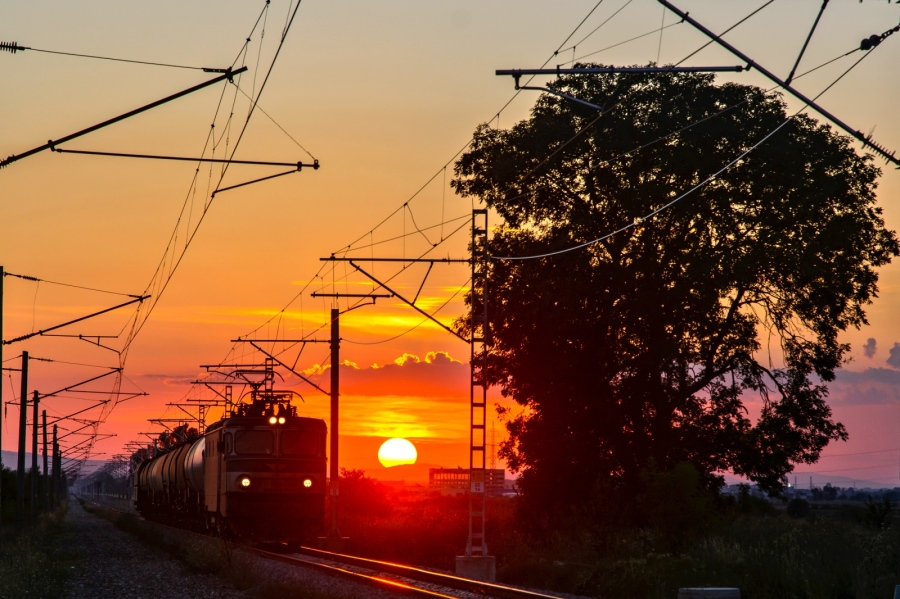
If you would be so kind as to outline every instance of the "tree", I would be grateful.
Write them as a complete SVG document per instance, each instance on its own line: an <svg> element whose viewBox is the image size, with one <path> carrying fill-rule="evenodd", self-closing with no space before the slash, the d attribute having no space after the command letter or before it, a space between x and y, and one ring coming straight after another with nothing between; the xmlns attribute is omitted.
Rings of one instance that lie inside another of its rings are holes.
<svg viewBox="0 0 900 599"><path fill-rule="evenodd" d="M483 201L505 221L490 241L488 379L525 409L507 414L509 438L500 452L519 473L524 495L542 505L585 502L601 488L637 494L641 471L652 462L665 472L684 460L694 465L708 489L722 483L715 473L729 468L777 494L795 462L814 463L827 443L848 437L826 402L827 388L849 347L837 339L840 332L866 323L865 308L877 294L877 269L898 254L897 237L886 229L874 195L879 170L826 125L800 114L719 177L651 218L642 218L705 180L786 121L785 105L779 96L751 86L714 83L711 74L668 74L564 75L550 87L606 108L605 114L546 93L538 99L529 118L504 131L480 125L469 149L456 164L453 185L459 195ZM594 240L630 224L636 225L582 249L540 259L510 260L503 257L545 254ZM751 400L761 403L758 416L747 411Z"/></svg>

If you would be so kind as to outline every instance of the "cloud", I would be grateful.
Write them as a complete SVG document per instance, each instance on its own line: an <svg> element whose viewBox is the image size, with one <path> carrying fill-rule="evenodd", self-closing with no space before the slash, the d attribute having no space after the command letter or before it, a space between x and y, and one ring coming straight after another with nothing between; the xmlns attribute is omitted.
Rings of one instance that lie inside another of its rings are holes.
<svg viewBox="0 0 900 599"><path fill-rule="evenodd" d="M900 369L900 343L895 342L893 346L890 350L890 355L886 362L889 366Z"/></svg>
<svg viewBox="0 0 900 599"><path fill-rule="evenodd" d="M876 340L873 338L869 338L863 347L864 353L867 358L872 358L876 352Z"/></svg>
<svg viewBox="0 0 900 599"><path fill-rule="evenodd" d="M423 358L406 352L390 363L362 368L353 363L343 363L340 371L342 395L363 396L388 396L450 398L468 397L469 389L469 367L446 352L428 352ZM319 383L329 376L327 366L314 365L303 372Z"/></svg>
<svg viewBox="0 0 900 599"><path fill-rule="evenodd" d="M182 387L191 385L194 381L201 377L206 375L206 373L189 375L191 374L145 373L145 374L128 375L133 378L156 382L160 382L167 386L180 386Z"/></svg>
<svg viewBox="0 0 900 599"><path fill-rule="evenodd" d="M879 405L900 403L900 371L886 368L870 368L862 371L839 370L836 375L836 380L828 385L832 402L848 405Z"/></svg>

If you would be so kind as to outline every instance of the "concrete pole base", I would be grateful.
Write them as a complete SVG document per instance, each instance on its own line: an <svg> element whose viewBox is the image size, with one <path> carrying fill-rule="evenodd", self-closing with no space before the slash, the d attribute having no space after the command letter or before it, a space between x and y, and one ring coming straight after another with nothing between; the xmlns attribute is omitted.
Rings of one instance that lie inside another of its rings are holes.
<svg viewBox="0 0 900 599"><path fill-rule="evenodd" d="M496 565L494 556L456 556L456 574L462 577L491 582L496 582Z"/></svg>
<svg viewBox="0 0 900 599"><path fill-rule="evenodd" d="M681 588L678 592L678 599L740 599L740 590L737 588Z"/></svg>

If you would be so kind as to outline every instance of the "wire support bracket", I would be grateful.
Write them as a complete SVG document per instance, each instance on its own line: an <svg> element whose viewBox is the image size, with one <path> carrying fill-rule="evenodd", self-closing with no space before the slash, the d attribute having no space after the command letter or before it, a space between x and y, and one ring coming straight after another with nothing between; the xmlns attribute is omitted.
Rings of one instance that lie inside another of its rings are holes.
<svg viewBox="0 0 900 599"><path fill-rule="evenodd" d="M44 329L37 331L9 340L2 341L2 345L9 345L13 343L23 341L36 336L41 336L51 331L92 318L92 317L104 314L135 303L142 302L151 297L149 294L145 296L139 296L134 299L100 311Z"/></svg>
<svg viewBox="0 0 900 599"><path fill-rule="evenodd" d="M305 167L317 170L320 166L317 159L313 163L273 161L222 159L199 157L190 157L113 152L81 150L73 150L55 147L50 150L57 153L98 156L131 158L208 163L265 166L274 166L295 167L298 171Z"/></svg>
<svg viewBox="0 0 900 599"><path fill-rule="evenodd" d="M468 343L469 339L455 331L429 313L417 306L411 301L365 270L358 265L351 259L332 258L323 258L320 260L344 260L349 261L351 266L359 272L386 290L418 312L439 326L452 334L464 342ZM391 261L432 262L432 260L424 259L413 259L409 260L385 258L380 261ZM435 262L462 262L469 263L469 260L434 259ZM367 257L361 260L369 260Z"/></svg>
<svg viewBox="0 0 900 599"><path fill-rule="evenodd" d="M244 66L234 70L228 68L224 74L151 103L63 137L56 140L50 140L45 144L36 147L20 154L10 156L0 162L0 169L12 163L49 149L53 149L58 145L72 140L147 111L154 108L225 80L231 81L234 76L247 71L248 67Z"/></svg>
<svg viewBox="0 0 900 599"><path fill-rule="evenodd" d="M790 85L787 81L783 80L762 66L694 19L667 0L657 0L663 5L721 46L746 63L748 69L753 68L786 91L862 143L864 147L870 147L885 160L894 164L900 168L900 160L895 156L896 152L888 149L872 140L871 135L865 135L860 131L853 128L820 106L813 100ZM899 25L880 35L874 35L862 41L860 49L869 50L900 29Z"/></svg>
<svg viewBox="0 0 900 599"><path fill-rule="evenodd" d="M499 69L494 72L498 76L511 76L518 78L524 75L545 75L588 74L640 73L722 72L740 72L749 70L750 66L676 66L623 67L612 66L598 67L582 67L564 68L560 67L532 69Z"/></svg>

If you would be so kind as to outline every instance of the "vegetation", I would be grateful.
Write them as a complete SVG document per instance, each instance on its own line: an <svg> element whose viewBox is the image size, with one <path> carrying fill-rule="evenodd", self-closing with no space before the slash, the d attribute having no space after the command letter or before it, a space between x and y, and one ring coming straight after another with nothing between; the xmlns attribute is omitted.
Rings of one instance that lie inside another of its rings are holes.
<svg viewBox="0 0 900 599"><path fill-rule="evenodd" d="M62 524L67 504L63 504L52 512L41 514L38 524L18 530L10 524L4 525L2 543L0 543L0 598L7 599L33 598L52 599L64 597L65 585L73 564L77 563L78 555L68 542L70 533Z"/></svg>
<svg viewBox="0 0 900 599"><path fill-rule="evenodd" d="M641 502L651 502L656 517L645 526L615 529L586 525L583 520L556 521L554 529L541 527L536 535L527 513L519 510L519 497L488 498L488 547L497 560L498 579L503 582L604 598L668 599L675 596L678 588L689 586L731 586L741 588L741 596L750 599L874 599L891 596L900 575L900 523L895 524L888 493L876 497L859 494L856 500L797 501L805 503L806 512L789 514L786 503L771 503L743 486L735 496L715 496L698 485L698 473L685 464L668 473L645 471ZM370 557L452 570L465 545L468 503L465 495L449 496L388 486L365 476L361 471L343 471L341 533L350 537L347 552ZM672 515L687 508L690 518Z"/></svg>
<svg viewBox="0 0 900 599"><path fill-rule="evenodd" d="M644 471L676 472L682 462L693 464L703 488L715 491L722 481L714 473L727 470L746 476L768 492L780 493L795 463L814 463L827 443L847 437L826 403L827 389L850 346L837 341L840 332L866 323L865 307L877 293L877 270L900 252L895 233L886 229L874 194L879 171L868 157L859 157L846 139L804 114L788 119L781 97L755 87L734 84L714 85L711 74L632 74L562 76L550 88L606 108L604 113L546 93L537 101L530 118L505 130L479 126L469 150L456 163L454 185L458 194L482 201L501 216L504 224L492 237L490 252L495 257L540 255L586 245L579 250L536 259L491 261L489 379L523 407L520 413L506 413L509 438L500 452L521 475L520 487L534 517L615 513L615 522L641 525L655 517L632 500L645 488ZM750 419L744 402L756 396L764 406L758 418ZM706 186L697 186L758 143L756 148ZM668 203L696 187L682 202Z"/></svg>

